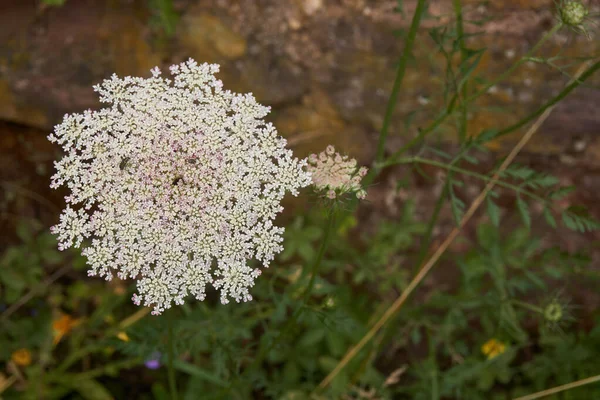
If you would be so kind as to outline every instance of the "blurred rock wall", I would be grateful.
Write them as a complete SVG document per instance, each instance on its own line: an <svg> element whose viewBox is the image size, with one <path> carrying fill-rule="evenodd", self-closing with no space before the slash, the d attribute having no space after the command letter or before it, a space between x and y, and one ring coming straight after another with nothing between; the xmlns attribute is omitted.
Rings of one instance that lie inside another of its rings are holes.
<svg viewBox="0 0 600 400"><path fill-rule="evenodd" d="M403 45L402 36L410 22L414 1L405 1L404 16L395 10L398 1L336 0L208 0L202 1L174 0L174 15L178 16L173 35L167 35L164 26L165 15L144 0L68 0L62 7L48 7L35 0L1 0L0 5L0 119L49 131L66 114L100 106L91 86L112 74L149 76L149 69L156 65L163 67L192 57L199 62L216 62L222 65L220 76L227 88L241 92L251 92L262 102L273 106L272 120L280 131L301 154L332 143L364 159L371 157L395 73L395 66ZM465 24L469 33L482 33L468 39L469 48L488 48L477 70L489 78L501 73L531 46L554 22L552 0L520 0L481 2L469 0L465 2L465 20L481 22ZM427 30L451 21L452 11L450 1L433 1L416 43L413 63L409 66L394 117L389 146L395 148L416 134L418 127L434 116L442 107L446 61L436 50ZM546 65L529 63L481 100L469 115L471 135L490 127L503 127L516 121L558 92L569 78ZM595 111L600 97L596 89L579 89L558 109L530 147L531 151L562 153L587 148L594 143L600 120ZM564 32L552 40L544 50L547 55L582 56L597 53L598 41ZM454 121L450 120L440 131L444 138L452 139L455 134ZM410 114L415 122L409 127L405 126Z"/></svg>

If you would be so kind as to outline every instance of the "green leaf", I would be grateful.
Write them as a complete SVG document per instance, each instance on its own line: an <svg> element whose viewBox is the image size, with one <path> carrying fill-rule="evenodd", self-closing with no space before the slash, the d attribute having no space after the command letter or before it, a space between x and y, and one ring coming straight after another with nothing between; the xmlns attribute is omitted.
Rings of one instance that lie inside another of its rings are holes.
<svg viewBox="0 0 600 400"><path fill-rule="evenodd" d="M325 331L322 329L313 329L305 334L297 343L302 347L309 347L313 346L322 341L325 336Z"/></svg>
<svg viewBox="0 0 600 400"><path fill-rule="evenodd" d="M524 270L525 276L534 284L539 288L542 289L546 289L546 285L544 281L541 279L535 274L528 270Z"/></svg>
<svg viewBox="0 0 600 400"><path fill-rule="evenodd" d="M457 86L457 89L460 90L465 83L466 83L470 76L476 68L480 61L486 49L480 49L471 51L469 56L463 61L459 67L461 78Z"/></svg>
<svg viewBox="0 0 600 400"><path fill-rule="evenodd" d="M497 229L491 225L483 223L485 224L480 224L477 228L477 233L478 243L484 248L489 250L498 242L498 238Z"/></svg>
<svg viewBox="0 0 600 400"><path fill-rule="evenodd" d="M22 242L27 243L31 242L34 237L35 232L35 228L31 222L27 220L23 219L18 222L16 227L16 231L17 235Z"/></svg>
<svg viewBox="0 0 600 400"><path fill-rule="evenodd" d="M407 132L414 121L414 120L417 114L417 111L412 111L408 113L408 114L405 118L404 125Z"/></svg>
<svg viewBox="0 0 600 400"><path fill-rule="evenodd" d="M545 207L543 211L543 214L546 221L552 228L556 228L557 226L556 221L554 217L548 207Z"/></svg>
<svg viewBox="0 0 600 400"><path fill-rule="evenodd" d="M560 182L559 179L551 175L542 174L535 178L534 179L531 183L533 183L542 187L548 187L556 185Z"/></svg>
<svg viewBox="0 0 600 400"><path fill-rule="evenodd" d="M476 141L480 144L485 143L494 139L498 135L499 131L498 129L487 129L483 131L476 137Z"/></svg>
<svg viewBox="0 0 600 400"><path fill-rule="evenodd" d="M168 36L172 36L175 32L176 27L179 17L174 9L172 0L151 0L151 6L154 10L160 24L163 28L165 32Z"/></svg>
<svg viewBox="0 0 600 400"><path fill-rule="evenodd" d="M329 350L332 355L336 357L340 357L344 355L344 354L347 349L347 345L344 341L339 333L332 331L328 331L326 336L326 340Z"/></svg>
<svg viewBox="0 0 600 400"><path fill-rule="evenodd" d="M490 197L491 196L486 196L487 210L488 214L493 225L497 227L500 225L500 212L499 208L493 201Z"/></svg>
<svg viewBox="0 0 600 400"><path fill-rule="evenodd" d="M404 13L404 0L396 0L397 4L396 9L395 7L394 11L397 12L404 18L405 14Z"/></svg>
<svg viewBox="0 0 600 400"><path fill-rule="evenodd" d="M97 381L92 379L73 379L71 382L72 387L86 400L113 400L114 398L106 388L101 384Z"/></svg>
<svg viewBox="0 0 600 400"><path fill-rule="evenodd" d="M46 263L50 265L56 265L63 261L63 253L55 249L43 249L40 253L42 260Z"/></svg>
<svg viewBox="0 0 600 400"><path fill-rule="evenodd" d="M429 150L430 151L435 154L443 158L445 158L451 160L452 158L453 157L449 154L439 149L433 148L435 147L430 147Z"/></svg>
<svg viewBox="0 0 600 400"><path fill-rule="evenodd" d="M413 344L418 345L421 341L422 337L420 327L415 327L411 332L411 340Z"/></svg>
<svg viewBox="0 0 600 400"><path fill-rule="evenodd" d="M461 220L464 213L464 209L465 205L463 201L457 197L454 193L454 190L450 187L449 193L450 195L450 200L451 210L454 218L457 225L459 225Z"/></svg>
<svg viewBox="0 0 600 400"><path fill-rule="evenodd" d="M478 165L479 164L479 160L476 158L467 154L464 154L463 157L466 161L474 165Z"/></svg>
<svg viewBox="0 0 600 400"><path fill-rule="evenodd" d="M151 390L154 397L154 400L168 400L170 399L170 395L168 391L165 386L161 383L159 382L154 382L156 383L152 384Z"/></svg>
<svg viewBox="0 0 600 400"><path fill-rule="evenodd" d="M531 218L529 212L528 207L525 201L522 200L520 196L517 196L516 204L519 212L524 223L527 228L530 228L531 224Z"/></svg>
<svg viewBox="0 0 600 400"><path fill-rule="evenodd" d="M193 364L180 360L174 360L173 363L174 368L178 370L186 373L200 379L208 381L223 387L227 387L228 383L219 378L213 374L204 370L197 366Z"/></svg>
<svg viewBox="0 0 600 400"><path fill-rule="evenodd" d="M314 248L311 244L310 242L301 242L299 243L298 244L298 250L297 248L298 253L305 261L309 261L313 259L314 257L315 252Z"/></svg>
<svg viewBox="0 0 600 400"><path fill-rule="evenodd" d="M572 230L578 231L582 233L595 230L600 229L600 223L588 215L588 212L584 208L576 206L572 206L563 212L561 216L563 222L566 227Z"/></svg>
<svg viewBox="0 0 600 400"><path fill-rule="evenodd" d="M577 188L574 186L567 186L569 187L565 187L559 188L560 189L554 191L549 195L550 199L555 200L561 199L562 198L566 196L575 190Z"/></svg>
<svg viewBox="0 0 600 400"><path fill-rule="evenodd" d="M54 6L61 6L65 4L66 0L42 0L43 3L47 5Z"/></svg>
<svg viewBox="0 0 600 400"><path fill-rule="evenodd" d="M516 165L517 164L509 166L504 172L500 175L509 177L526 181L530 178L534 176L536 173L534 170L528 167L524 166Z"/></svg>
<svg viewBox="0 0 600 400"><path fill-rule="evenodd" d="M0 281L8 288L14 289L16 291L20 291L24 289L27 283L23 275L11 268L7 268L3 267L5 268L0 269Z"/></svg>

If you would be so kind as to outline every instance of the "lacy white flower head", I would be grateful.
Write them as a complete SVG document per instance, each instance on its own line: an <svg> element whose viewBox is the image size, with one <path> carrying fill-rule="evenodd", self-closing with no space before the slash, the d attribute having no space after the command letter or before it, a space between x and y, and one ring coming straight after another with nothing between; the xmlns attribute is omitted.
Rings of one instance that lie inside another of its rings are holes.
<svg viewBox="0 0 600 400"><path fill-rule="evenodd" d="M312 175L312 180L313 184L317 190L322 192L330 199L335 199L339 196L347 193L351 193L355 194L357 198L362 199L366 198L366 192L361 185L361 180L367 173L367 167L357 167L356 159L349 159L348 156L343 156L336 152L334 147L330 145L325 150L319 154L311 154L308 158L308 164L307 169Z"/></svg>
<svg viewBox="0 0 600 400"><path fill-rule="evenodd" d="M173 80L163 78L158 68L153 69L151 79L113 76L94 88L102 101L113 105L101 110L68 115L48 138L62 146L66 154L55 166L57 171L52 178L51 187L67 186L70 191L59 224L51 229L58 236L60 249L82 246L90 268L88 275L138 279L134 303L153 307L155 315L183 301L189 294L203 301L208 282L220 291L221 302L252 300L249 291L261 270L248 267L249 259L258 259L265 267L281 249L283 228L273 225L273 220L282 209L280 203L286 192L296 195L299 188L310 185L310 174L304 170L307 161L295 159L273 125L262 120L271 109L257 103L251 94L236 94L223 89L222 82L213 75L219 71L219 65L199 64L191 60L171 67Z"/></svg>

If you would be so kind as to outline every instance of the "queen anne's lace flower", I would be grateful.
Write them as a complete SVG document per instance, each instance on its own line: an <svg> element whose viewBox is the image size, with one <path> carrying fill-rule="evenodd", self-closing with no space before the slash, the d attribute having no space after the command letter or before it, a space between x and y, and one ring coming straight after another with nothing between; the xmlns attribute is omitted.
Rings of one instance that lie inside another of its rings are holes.
<svg viewBox="0 0 600 400"><path fill-rule="evenodd" d="M366 198L366 192L361 185L361 180L367 173L367 167L357 167L356 159L349 159L348 156L343 156L336 152L334 147L330 145L325 150L319 154L311 154L308 159L308 164L307 169L312 175L312 180L314 185L317 190L323 192L326 197L330 199L336 199L339 195L347 193L354 193L360 199Z"/></svg>
<svg viewBox="0 0 600 400"><path fill-rule="evenodd" d="M297 190L310 184L310 174L303 169L307 162L295 159L273 125L263 120L270 109L257 103L251 94L235 94L222 88L222 82L214 77L220 66L190 61L170 67L174 80L162 78L157 67L152 70L152 77L147 79L132 77L119 78L115 75L94 88L100 95L101 101L113 104L109 108L66 116L48 140L61 144L67 155L55 164L57 172L52 178L51 188L67 185L71 193L66 197L67 205L53 231L58 236L60 249L82 246L90 267L89 275L138 279L134 303L153 306L155 315L182 301L189 293L200 300L204 300L206 284L211 283L220 290L222 302L251 300L249 289L261 271L247 266L247 260L258 259L265 267L281 249L282 229L271 222L282 209L280 202L287 191L297 196Z"/></svg>

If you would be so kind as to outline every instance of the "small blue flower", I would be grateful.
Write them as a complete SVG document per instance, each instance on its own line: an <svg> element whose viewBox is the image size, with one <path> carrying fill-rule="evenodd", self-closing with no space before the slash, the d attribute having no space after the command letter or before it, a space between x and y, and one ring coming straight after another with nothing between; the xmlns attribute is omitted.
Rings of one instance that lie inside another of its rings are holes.
<svg viewBox="0 0 600 400"><path fill-rule="evenodd" d="M159 369L161 365L160 361L161 353L159 352L154 352L145 362L146 369L147 368L153 370Z"/></svg>

